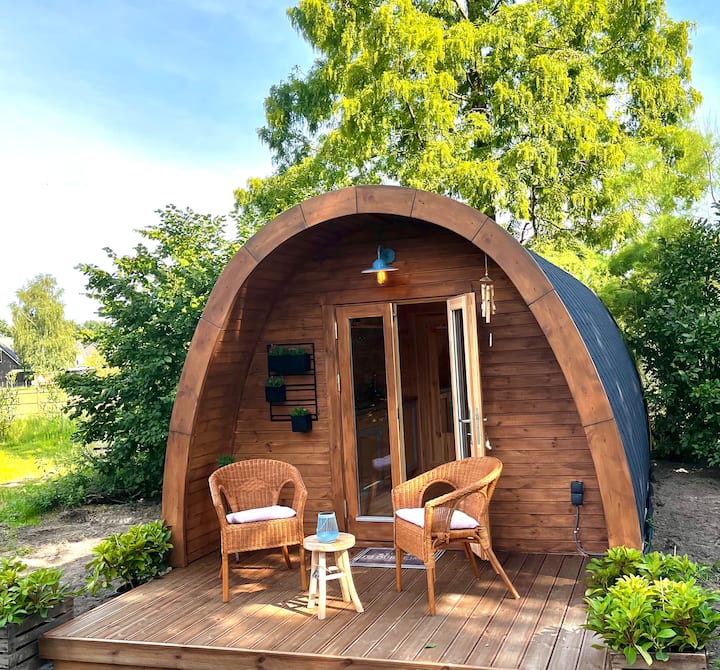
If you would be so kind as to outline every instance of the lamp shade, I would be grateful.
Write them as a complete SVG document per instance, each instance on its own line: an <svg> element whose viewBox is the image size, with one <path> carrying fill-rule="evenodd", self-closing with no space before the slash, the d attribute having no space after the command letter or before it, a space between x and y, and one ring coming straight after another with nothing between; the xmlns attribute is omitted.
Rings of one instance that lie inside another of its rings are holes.
<svg viewBox="0 0 720 670"><path fill-rule="evenodd" d="M393 267L389 264L395 260L395 254L394 250L382 246L378 246L377 259L373 262L371 267L363 270L362 273L366 274L375 273L377 276L377 281L381 286L385 281L387 272L395 271L399 268Z"/></svg>

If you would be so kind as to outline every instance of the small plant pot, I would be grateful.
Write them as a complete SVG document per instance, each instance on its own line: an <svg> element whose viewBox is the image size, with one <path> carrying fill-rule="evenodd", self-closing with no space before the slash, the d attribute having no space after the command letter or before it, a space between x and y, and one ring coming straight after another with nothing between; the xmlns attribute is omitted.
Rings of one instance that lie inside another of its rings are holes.
<svg viewBox="0 0 720 670"><path fill-rule="evenodd" d="M291 422L292 432L308 432L312 430L312 418L310 414L305 415L297 416L291 416Z"/></svg>
<svg viewBox="0 0 720 670"><path fill-rule="evenodd" d="M265 398L267 402L273 403L277 403L282 402L286 400L286 385L276 387L266 386L265 389Z"/></svg>
<svg viewBox="0 0 720 670"><path fill-rule="evenodd" d="M299 355L268 355L268 369L270 373L281 374L304 374L310 370L310 355L307 353Z"/></svg>

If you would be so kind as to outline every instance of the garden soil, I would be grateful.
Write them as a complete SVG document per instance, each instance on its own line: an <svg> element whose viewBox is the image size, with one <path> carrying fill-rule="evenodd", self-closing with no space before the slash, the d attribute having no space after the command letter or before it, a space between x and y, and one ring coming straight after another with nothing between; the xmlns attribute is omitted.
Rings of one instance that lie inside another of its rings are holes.
<svg viewBox="0 0 720 670"><path fill-rule="evenodd" d="M710 587L720 589L720 471L699 468L684 464L659 461L654 464L654 508L652 548L663 552L687 554L694 560L715 566L711 579ZM84 585L85 565L92 557L92 548L107 536L126 530L132 525L158 519L160 515L160 504L134 503L121 505L93 505L52 515L38 525L19 528L8 528L0 525L0 555L7 556L19 555L30 567L56 566L62 568L66 580L73 588ZM110 590L101 592L96 596L80 596L75 601L76 614L92 608L114 594ZM712 658L720 658L720 643L715 642L710 650Z"/></svg>

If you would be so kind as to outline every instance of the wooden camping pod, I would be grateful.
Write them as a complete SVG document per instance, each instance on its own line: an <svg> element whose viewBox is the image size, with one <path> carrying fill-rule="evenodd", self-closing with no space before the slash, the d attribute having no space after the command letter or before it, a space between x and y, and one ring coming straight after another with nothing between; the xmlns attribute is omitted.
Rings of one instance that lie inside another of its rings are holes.
<svg viewBox="0 0 720 670"><path fill-rule="evenodd" d="M348 423L348 394L338 389L340 379L348 374L346 344L338 333L338 320L356 315L399 320L398 360L391 358L402 379L402 389L386 389L406 411L398 435L428 442L438 439L437 393L427 388L434 328L444 318L446 298L477 292L487 257L498 308L490 323L478 326L484 434L505 467L491 510L493 541L497 549L551 553L574 553L575 508L570 504L570 481L583 481L585 491L580 534L585 549L597 552L618 544L641 547L648 485L649 435L637 374L612 319L596 297L574 279L524 248L491 219L464 204L427 192L390 186L362 186L326 193L287 210L260 230L235 254L219 278L196 329L181 376L170 425L163 491L163 516L173 530L173 564L181 567L217 549L219 536L206 482L220 455L233 454L238 459L262 457L286 460L299 467L309 492L305 524L312 530L318 511L334 509L343 526L346 504L356 494L357 482L349 481L353 425ZM273 420L263 396L269 345L280 343L311 346L315 420L310 433L291 433L288 423ZM379 242L396 250L395 271L383 287L361 271L372 261ZM366 541L387 539L387 522L366 523ZM407 444L393 449L393 478L407 453Z"/></svg>

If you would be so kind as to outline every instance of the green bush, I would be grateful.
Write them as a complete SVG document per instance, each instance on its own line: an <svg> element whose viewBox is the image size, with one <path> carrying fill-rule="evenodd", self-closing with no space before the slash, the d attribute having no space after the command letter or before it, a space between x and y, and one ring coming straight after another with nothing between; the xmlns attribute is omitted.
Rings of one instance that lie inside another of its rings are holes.
<svg viewBox="0 0 720 670"><path fill-rule="evenodd" d="M710 591L697 584L695 578L704 572L705 568L689 560L687 556L667 556L657 552L644 556L637 550L619 547L610 550L605 557L593 560L588 564L587 619L586 628L597 633L611 650L624 652L628 664L634 664L638 654L649 664L653 664L651 654L658 660L667 660L669 652L690 652L703 649L710 640L720 637L716 632L720 624L720 611L713 610L713 604L720 601L720 592Z"/></svg>
<svg viewBox="0 0 720 670"><path fill-rule="evenodd" d="M85 567L90 572L86 579L88 591L93 594L102 588L111 588L115 582L119 591L131 589L162 575L169 569L168 559L172 545L169 541L171 536L170 529L161 521L154 521L131 527L127 532L110 535L92 550L95 556Z"/></svg>
<svg viewBox="0 0 720 670"><path fill-rule="evenodd" d="M621 546L610 549L604 556L592 559L588 564L587 569L588 575L586 596L593 596L606 593L620 578L630 575L638 575L643 576L652 581L666 579L682 581L689 578L698 579L708 575L709 568L691 561L687 555L669 555L658 552L654 552L644 555L637 549Z"/></svg>
<svg viewBox="0 0 720 670"><path fill-rule="evenodd" d="M61 583L62 575L61 570L54 568L41 568L26 574L27 565L17 559L0 558L0 627L10 624L18 624L28 617L36 613L43 617L47 616L49 610L74 594L67 585Z"/></svg>
<svg viewBox="0 0 720 670"><path fill-rule="evenodd" d="M696 461L712 466L720 466L720 369L716 363L720 358L720 228L717 222L698 221L673 240L660 240L657 253L645 261L643 268L634 269L626 281L626 287L632 290L634 298L625 315L627 326L625 334L631 347L641 362L644 373L645 392L651 420L655 452L658 456Z"/></svg>

